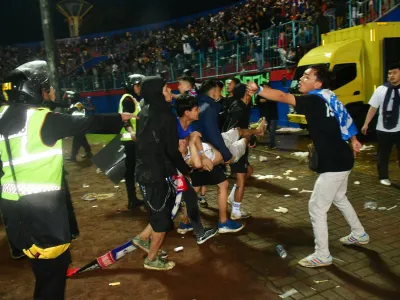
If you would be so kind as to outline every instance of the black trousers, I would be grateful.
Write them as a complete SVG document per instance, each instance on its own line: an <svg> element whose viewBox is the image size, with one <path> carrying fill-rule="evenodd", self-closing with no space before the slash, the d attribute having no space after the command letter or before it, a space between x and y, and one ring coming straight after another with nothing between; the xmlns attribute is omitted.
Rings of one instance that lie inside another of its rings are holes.
<svg viewBox="0 0 400 300"><path fill-rule="evenodd" d="M65 191L66 204L70 229L71 237L75 237L79 236L79 230L76 218L74 209L70 192L68 184L66 178L64 178L63 181L63 187Z"/></svg>
<svg viewBox="0 0 400 300"><path fill-rule="evenodd" d="M135 144L132 140L127 142L122 142L125 148L125 152L126 156L125 161L126 170L125 175L125 182L128 198L128 205L133 204L138 201L136 194L135 177L136 156L135 153Z"/></svg>
<svg viewBox="0 0 400 300"><path fill-rule="evenodd" d="M196 234L203 234L204 232L204 228L201 221L200 212L198 205L198 198L197 194L187 179L185 178L188 189L182 193L182 197L186 204L187 212L189 218L192 224L194 230Z"/></svg>
<svg viewBox="0 0 400 300"><path fill-rule="evenodd" d="M71 153L71 157L74 158L76 157L81 147L83 147L86 153L87 153L91 152L91 148L87 140L86 135L76 135L78 136L74 136L73 140Z"/></svg>
<svg viewBox="0 0 400 300"><path fill-rule="evenodd" d="M31 266L36 280L35 287L34 296L34 300L63 300L65 291L66 279L66 274L68 267L71 262L71 258L70 251L68 250L55 259L30 259Z"/></svg>
<svg viewBox="0 0 400 300"><path fill-rule="evenodd" d="M400 132L389 132L377 131L378 141L378 166L377 164L379 177L380 180L385 179L389 179L389 161L391 152L394 145L396 145L398 153L400 150ZM399 152L397 156L399 158Z"/></svg>

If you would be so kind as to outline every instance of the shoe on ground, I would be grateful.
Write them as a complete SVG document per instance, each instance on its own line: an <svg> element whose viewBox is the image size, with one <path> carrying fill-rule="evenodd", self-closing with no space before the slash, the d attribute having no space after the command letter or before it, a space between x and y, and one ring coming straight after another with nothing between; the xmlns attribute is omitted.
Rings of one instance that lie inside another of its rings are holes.
<svg viewBox="0 0 400 300"><path fill-rule="evenodd" d="M234 220L246 219L252 216L251 215L250 213L245 211L241 209L239 210L241 211L234 213L232 209L231 215L231 219Z"/></svg>
<svg viewBox="0 0 400 300"><path fill-rule="evenodd" d="M138 236L134 237L132 241L135 246L141 249L147 253L149 253L150 249L151 243L150 239L146 241L141 240L139 234ZM168 257L168 255L166 251L160 249L158 252L158 256L162 258L164 258Z"/></svg>
<svg viewBox="0 0 400 300"><path fill-rule="evenodd" d="M340 239L340 242L345 245L364 244L368 244L370 239L369 240L369 235L366 233L360 236L355 235L355 234L352 233Z"/></svg>
<svg viewBox="0 0 400 300"><path fill-rule="evenodd" d="M228 219L225 223L218 222L218 232L221 233L232 233L241 231L244 227L244 225L240 223Z"/></svg>
<svg viewBox="0 0 400 300"><path fill-rule="evenodd" d="M175 263L159 257L157 257L154 261L150 261L146 256L144 263L144 268L152 270L164 271L171 270L173 267L174 269Z"/></svg>
<svg viewBox="0 0 400 300"><path fill-rule="evenodd" d="M201 207L206 208L208 207L208 203L206 197L204 196L200 196L198 199L198 201Z"/></svg>
<svg viewBox="0 0 400 300"><path fill-rule="evenodd" d="M201 244L205 243L208 239L210 239L215 236L218 232L219 231L215 228L205 228L204 231L204 233L200 235L196 235L197 244L201 245Z"/></svg>
<svg viewBox="0 0 400 300"><path fill-rule="evenodd" d="M181 221L177 230L177 233L181 234L185 234L191 231L193 231L193 227L191 223L186 224L182 222Z"/></svg>
<svg viewBox="0 0 400 300"><path fill-rule="evenodd" d="M82 154L82 158L88 159L93 157L93 154L90 152L85 153L83 156Z"/></svg>
<svg viewBox="0 0 400 300"><path fill-rule="evenodd" d="M380 184L387 186L391 186L391 183L389 179L382 179L384 180L380 180Z"/></svg>
<svg viewBox="0 0 400 300"><path fill-rule="evenodd" d="M310 268L314 268L328 266L332 264L332 257L330 254L329 257L324 258L316 256L318 255L312 254L302 259L297 263L300 265L304 267Z"/></svg>

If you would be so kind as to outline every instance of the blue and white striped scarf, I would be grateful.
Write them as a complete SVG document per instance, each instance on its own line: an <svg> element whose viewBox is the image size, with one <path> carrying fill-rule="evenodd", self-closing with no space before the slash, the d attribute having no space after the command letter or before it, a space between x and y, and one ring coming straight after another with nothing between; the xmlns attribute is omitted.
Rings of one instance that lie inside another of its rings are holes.
<svg viewBox="0 0 400 300"><path fill-rule="evenodd" d="M344 106L337 98L334 92L328 89L316 89L308 93L311 95L316 95L322 98L329 106L340 126L341 131L342 139L346 141L352 137L358 134L358 130L352 118Z"/></svg>

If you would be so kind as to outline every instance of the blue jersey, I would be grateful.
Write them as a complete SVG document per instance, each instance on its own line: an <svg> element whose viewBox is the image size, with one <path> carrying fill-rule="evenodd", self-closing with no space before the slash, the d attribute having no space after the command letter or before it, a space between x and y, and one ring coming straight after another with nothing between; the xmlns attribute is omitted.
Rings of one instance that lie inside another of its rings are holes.
<svg viewBox="0 0 400 300"><path fill-rule="evenodd" d="M190 124L186 130L185 131L181 125L179 118L177 118L177 124L178 138L181 139L185 139L187 137L194 131L191 125Z"/></svg>

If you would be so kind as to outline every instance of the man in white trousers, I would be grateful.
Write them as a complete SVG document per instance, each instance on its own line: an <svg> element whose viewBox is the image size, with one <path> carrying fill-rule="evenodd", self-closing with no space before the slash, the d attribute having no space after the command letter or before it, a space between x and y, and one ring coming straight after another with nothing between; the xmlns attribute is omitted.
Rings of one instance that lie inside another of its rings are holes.
<svg viewBox="0 0 400 300"><path fill-rule="evenodd" d="M340 242L346 245L357 244L365 244L369 243L369 238L359 220L356 213L346 196L349 175L354 163L354 154L360 151L361 145L356 138L357 130L349 114L333 92L329 90L330 78L330 72L326 67L314 66L307 69L300 80L299 91L304 95L297 95L287 94L281 91L259 87L254 83L249 83L248 90L270 100L286 103L295 107L297 112L306 116L309 131L314 144L316 163L313 169L320 174L315 184L309 204L309 210L315 238L315 252L298 262L302 267L319 267L332 265L332 257L329 251L328 234L327 213L332 203L339 208L351 228L351 232L348 236L341 238ZM353 151L349 145L350 140Z"/></svg>

